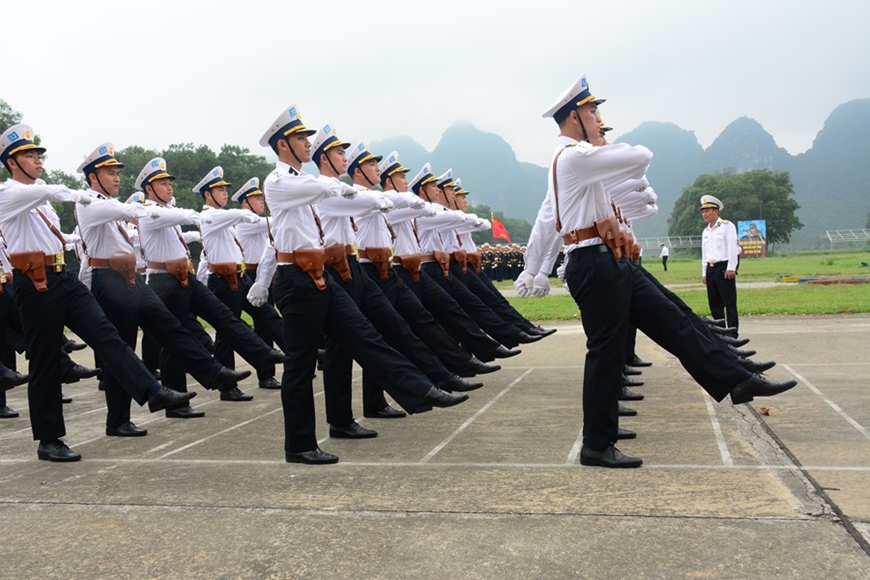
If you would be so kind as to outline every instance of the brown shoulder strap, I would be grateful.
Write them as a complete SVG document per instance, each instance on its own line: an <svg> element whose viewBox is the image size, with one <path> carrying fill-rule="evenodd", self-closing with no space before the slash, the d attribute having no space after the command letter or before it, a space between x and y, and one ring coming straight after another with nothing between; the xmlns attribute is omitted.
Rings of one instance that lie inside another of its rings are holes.
<svg viewBox="0 0 870 580"><path fill-rule="evenodd" d="M556 229L557 233L561 232L562 226L560 217L558 195L557 174L556 167L560 156L565 150L567 147L559 151L553 161L552 166L552 173L553 187L555 206Z"/></svg>
<svg viewBox="0 0 870 580"><path fill-rule="evenodd" d="M59 239L62 245L62 248L65 248L67 243L63 235L58 229L45 215L39 208L35 208L35 212L39 215L49 228L52 233Z"/></svg>

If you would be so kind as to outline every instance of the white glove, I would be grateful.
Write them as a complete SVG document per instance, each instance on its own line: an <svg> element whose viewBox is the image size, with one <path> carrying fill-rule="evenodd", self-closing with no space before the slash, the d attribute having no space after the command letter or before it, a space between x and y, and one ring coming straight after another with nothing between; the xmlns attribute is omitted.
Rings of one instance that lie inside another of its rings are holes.
<svg viewBox="0 0 870 580"><path fill-rule="evenodd" d="M556 272L559 279L567 288L566 275L566 263L562 262L564 263L558 267Z"/></svg>
<svg viewBox="0 0 870 580"><path fill-rule="evenodd" d="M434 204L428 203L427 202L425 217L433 217L438 213L438 209Z"/></svg>
<svg viewBox="0 0 870 580"><path fill-rule="evenodd" d="M534 286L532 290L532 295L535 297L540 298L548 295L551 288L547 274L543 273L539 273L534 279Z"/></svg>
<svg viewBox="0 0 870 580"><path fill-rule="evenodd" d="M75 202L82 205L88 205L94 200L91 196L85 192L74 192Z"/></svg>
<svg viewBox="0 0 870 580"><path fill-rule="evenodd" d="M347 199L353 199L357 196L358 192L356 188L343 182L340 182L342 187L341 196Z"/></svg>
<svg viewBox="0 0 870 580"><path fill-rule="evenodd" d="M76 244L80 243L82 238L78 235L74 234L64 234L64 238L67 244Z"/></svg>
<svg viewBox="0 0 870 580"><path fill-rule="evenodd" d="M209 224L213 223L213 217L210 212L204 212L199 214L200 222L203 223Z"/></svg>
<svg viewBox="0 0 870 580"><path fill-rule="evenodd" d="M254 307L260 307L267 303L268 299L269 289L255 282L251 287L247 295L247 299Z"/></svg>
<svg viewBox="0 0 870 580"><path fill-rule="evenodd" d="M426 201L421 198L415 196L413 197L417 198L409 203L409 207L412 209L417 210L421 209L425 207Z"/></svg>
<svg viewBox="0 0 870 580"><path fill-rule="evenodd" d="M148 218L157 219L161 216L161 210L154 206L146 206L144 209Z"/></svg>
<svg viewBox="0 0 870 580"><path fill-rule="evenodd" d="M244 219L242 220L246 223L252 224L259 223L260 217L256 214L252 212L245 210Z"/></svg>
<svg viewBox="0 0 870 580"><path fill-rule="evenodd" d="M514 283L514 287L518 295L522 298L527 298L532 295L532 290L534 286L535 278L530 272L523 270Z"/></svg>
<svg viewBox="0 0 870 580"><path fill-rule="evenodd" d="M390 211L395 207L394 203L385 197L382 196L377 199L377 205L376 209L382 212L386 212Z"/></svg>

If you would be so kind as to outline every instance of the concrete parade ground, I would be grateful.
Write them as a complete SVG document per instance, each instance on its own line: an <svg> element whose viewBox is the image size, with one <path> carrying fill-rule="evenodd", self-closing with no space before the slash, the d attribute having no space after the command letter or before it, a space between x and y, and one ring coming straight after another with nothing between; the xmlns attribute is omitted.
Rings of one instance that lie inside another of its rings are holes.
<svg viewBox="0 0 870 580"><path fill-rule="evenodd" d="M22 413L19 419L0 420L0 579L176 578L180 579L347 578L370 579L671 579L870 579L870 315L819 317L742 317L740 335L751 338L756 360L779 362L767 375L775 380L796 379L799 385L785 394L740 406L712 401L690 378L675 358L640 334L637 354L654 363L638 377L645 400L623 403L639 411L620 425L638 433L637 439L618 442L621 451L644 459L640 469L616 470L580 466L581 398L585 337L580 322L545 324L559 329L555 335L522 348L522 355L501 361L502 371L478 377L486 383L463 405L396 420L363 419L360 398L361 368L354 369L354 403L361 425L379 430L378 438L365 440L329 439L320 371L314 383L320 447L341 457L337 466L310 466L285 463L280 391L258 389L254 376L239 386L256 398L250 402L221 402L217 393L194 384L193 406L206 412L202 419L169 419L134 406L133 421L150 432L141 438L105 437L105 400L93 378L63 388L75 400L64 407L69 445L84 456L81 462L65 464L38 461L30 429L25 386L7 391L8 405ZM91 350L72 355L81 364L93 366Z"/></svg>

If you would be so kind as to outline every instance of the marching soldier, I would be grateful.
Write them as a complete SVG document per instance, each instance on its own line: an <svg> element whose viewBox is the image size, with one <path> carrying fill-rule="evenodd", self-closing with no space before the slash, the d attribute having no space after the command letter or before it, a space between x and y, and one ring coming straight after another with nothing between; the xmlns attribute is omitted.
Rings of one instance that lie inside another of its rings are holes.
<svg viewBox="0 0 870 580"><path fill-rule="evenodd" d="M233 349L256 368L283 360L283 354L267 346L249 326L234 315L192 272L188 248L179 228L181 224L199 224L212 219L208 213L202 216L195 211L169 207L173 192L171 181L175 178L167 172L165 160L155 157L142 168L135 182L136 189L144 191L151 205L158 210L159 218L138 221L141 247L146 260L148 284L186 329L199 322L189 320L191 314L205 319L219 332L225 333ZM162 348L160 362L163 381L176 390L182 392L186 390L185 369L174 352L168 348ZM167 417L184 418L203 417L205 412L186 407L167 411ZM250 371L244 371L242 378L249 376Z"/></svg>
<svg viewBox="0 0 870 580"><path fill-rule="evenodd" d="M43 171L41 156L46 150L35 144L33 130L27 125L19 124L11 127L0 137L0 160L13 176L0 186L0 230L4 234L11 263L14 267L13 287L17 299L26 336L30 368L28 398L34 439L40 441L37 452L39 459L51 461L78 461L82 456L69 448L61 439L65 434L61 397L61 375L58 351L61 347L64 326L69 327L101 356L107 370L119 379L125 390L142 406L147 402L152 412L185 404L196 393L176 393L158 383L109 321L90 292L73 273L66 271L62 257L66 241L41 208L50 201L75 202L86 205L93 201L85 192L74 192L63 186L46 184L39 178Z"/></svg>
<svg viewBox="0 0 870 580"><path fill-rule="evenodd" d="M165 348L170 350L202 385L213 389L232 384L246 375L221 366L166 308L136 269L137 257L125 226L121 220L147 220L160 218L160 210L155 207L122 203L115 199L120 187L120 173L124 165L115 158L113 143L104 143L95 149L76 170L88 179L90 188L87 193L95 200L90 204L76 208L82 248L91 270L91 290L109 320L117 329L120 336L134 350L136 345L138 330L140 326ZM105 434L110 436L127 437L143 436L148 433L130 421L130 397L123 389L118 378L110 372L103 372L103 382L108 410Z"/></svg>
<svg viewBox="0 0 870 580"><path fill-rule="evenodd" d="M339 195L352 198L357 195L356 189L337 180L321 180L302 173L302 164L311 160L311 144L307 137L315 132L303 124L296 106L292 105L283 111L261 138L260 144L273 150L278 157L276 168L263 182L266 201L273 215L271 223L277 254L277 273L274 286L275 297L283 317L285 344L287 351L282 382L282 399L285 423L285 458L287 462L314 464L337 463L338 457L319 449L315 434L315 417L312 382L321 332L325 333L344 348L383 384L394 384L401 390L393 393L397 401L407 412L419 412L436 407L452 406L467 400L467 395L454 395L437 389L408 361L385 343L344 290L337 286L323 271L327 259L324 249L324 235L316 209L311 204ZM258 271L258 278L268 279L271 275Z"/></svg>

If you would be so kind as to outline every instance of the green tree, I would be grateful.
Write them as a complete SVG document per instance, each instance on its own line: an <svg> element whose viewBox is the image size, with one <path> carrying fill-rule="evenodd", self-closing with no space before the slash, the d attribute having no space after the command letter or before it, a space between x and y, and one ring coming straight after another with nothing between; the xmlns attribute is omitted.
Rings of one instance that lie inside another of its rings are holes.
<svg viewBox="0 0 870 580"><path fill-rule="evenodd" d="M722 218L735 222L742 220L763 219L767 221L767 243L788 242L792 232L804 226L794 213L801 207L793 198L794 190L788 171L755 170L741 173L728 169L721 172L699 175L691 186L684 189L680 198L675 203L669 222L669 235L700 235L706 224L701 217L699 200L704 195L713 195L722 201L724 208L721 213Z"/></svg>
<svg viewBox="0 0 870 580"><path fill-rule="evenodd" d="M5 100L0 99L0 135L10 127L21 122L22 116L19 112L15 111ZM8 178L10 175L4 166L0 166L0 178Z"/></svg>

